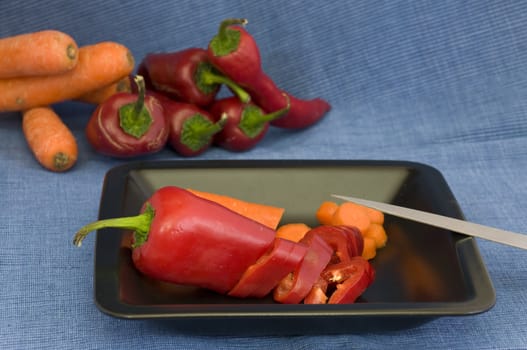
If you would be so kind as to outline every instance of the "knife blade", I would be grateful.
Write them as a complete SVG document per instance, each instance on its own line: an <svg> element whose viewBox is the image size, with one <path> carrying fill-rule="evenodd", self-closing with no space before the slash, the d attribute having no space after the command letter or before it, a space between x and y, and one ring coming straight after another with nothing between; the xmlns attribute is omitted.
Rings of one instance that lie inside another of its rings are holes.
<svg viewBox="0 0 527 350"><path fill-rule="evenodd" d="M470 222L463 220L432 213L385 203L354 197L331 194L332 197L352 202L381 211L386 214L392 215L413 221L464 234L523 249L527 249L527 235L520 233L513 232Z"/></svg>

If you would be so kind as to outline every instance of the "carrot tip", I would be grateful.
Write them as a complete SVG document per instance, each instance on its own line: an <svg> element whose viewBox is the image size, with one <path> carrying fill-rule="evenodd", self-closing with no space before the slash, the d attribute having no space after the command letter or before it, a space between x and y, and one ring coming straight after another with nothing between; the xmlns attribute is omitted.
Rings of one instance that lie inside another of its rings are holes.
<svg viewBox="0 0 527 350"><path fill-rule="evenodd" d="M73 161L71 157L66 154L62 152L58 152L53 158L53 170L58 171L63 171L68 169L73 165L72 163Z"/></svg>
<svg viewBox="0 0 527 350"><path fill-rule="evenodd" d="M67 46L67 57L72 60L75 60L77 56L77 51L78 53L77 47L73 44L71 44Z"/></svg>

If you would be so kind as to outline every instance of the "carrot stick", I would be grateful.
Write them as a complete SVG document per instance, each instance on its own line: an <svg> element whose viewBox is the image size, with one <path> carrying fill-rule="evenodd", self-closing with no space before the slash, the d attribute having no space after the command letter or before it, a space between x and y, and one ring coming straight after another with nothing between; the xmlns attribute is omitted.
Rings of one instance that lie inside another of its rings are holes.
<svg viewBox="0 0 527 350"><path fill-rule="evenodd" d="M0 39L0 78L8 78L30 76L52 75L66 72L72 69L77 64L78 56L78 46L72 37L65 33L54 30L43 30L45 31L33 32L7 37Z"/></svg>
<svg viewBox="0 0 527 350"><path fill-rule="evenodd" d="M372 223L365 232L364 237L368 237L373 239L374 240L376 244L376 248L381 248L385 246L388 238L385 230L383 226L379 224L373 223Z"/></svg>
<svg viewBox="0 0 527 350"><path fill-rule="evenodd" d="M47 169L56 172L61 172L70 169L76 162L78 154L77 144L74 136L56 113L49 107L37 107L23 112L23 120L22 122L23 132L29 147L40 164Z"/></svg>
<svg viewBox="0 0 527 350"><path fill-rule="evenodd" d="M80 96L75 99L78 101L97 105L100 104L113 95L117 93L124 92L132 92L130 77L127 76L109 85L105 86L101 88L87 93Z"/></svg>
<svg viewBox="0 0 527 350"><path fill-rule="evenodd" d="M366 212L364 207L351 202L343 202L338 208L335 212L332 218L332 225L342 225L355 226L360 230L362 235L363 235L370 225L371 222Z"/></svg>
<svg viewBox="0 0 527 350"><path fill-rule="evenodd" d="M231 210L236 212L241 215L248 217L255 221L259 222L273 229L276 229L282 217L285 210L282 208L251 202L244 201L239 199L228 196L207 192L200 191L193 189L186 189L197 196L213 201Z"/></svg>
<svg viewBox="0 0 527 350"><path fill-rule="evenodd" d="M279 226L276 231L276 235L277 237L286 239L291 241L298 242L302 239L307 232L312 228L303 223L289 223Z"/></svg>
<svg viewBox="0 0 527 350"><path fill-rule="evenodd" d="M364 245L363 246L362 258L369 260L372 259L376 256L376 250L377 250L375 241L370 237L364 237L363 240Z"/></svg>
<svg viewBox="0 0 527 350"><path fill-rule="evenodd" d="M330 225L332 222L334 213L335 213L339 206L337 203L329 201L324 201L317 210L316 213L316 217L320 224L326 225Z"/></svg>
<svg viewBox="0 0 527 350"><path fill-rule="evenodd" d="M134 60L130 51L123 45L113 42L102 42L97 44L81 47L79 51L79 59L77 65L71 70L63 74L34 77L0 79L0 111L11 111L24 110L34 107L48 105L77 97L110 84L130 74L134 67Z"/></svg>

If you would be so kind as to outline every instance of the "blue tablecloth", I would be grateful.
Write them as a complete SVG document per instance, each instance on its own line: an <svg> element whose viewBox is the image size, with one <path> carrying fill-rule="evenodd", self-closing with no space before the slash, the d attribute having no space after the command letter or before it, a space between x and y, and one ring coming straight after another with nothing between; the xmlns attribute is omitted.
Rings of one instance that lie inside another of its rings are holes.
<svg viewBox="0 0 527 350"><path fill-rule="evenodd" d="M321 1L84 1L1 1L0 6L0 37L53 27L71 34L80 45L109 40L119 41L129 47L138 61L148 52L173 50L206 45L222 19L229 17L247 17L249 30L260 45L264 69L283 88L300 97L325 97L334 107L323 121L299 133L273 129L255 149L244 153L231 153L215 147L196 159L376 159L417 161L434 166L444 175L468 220L519 232L527 232L527 1ZM118 349L275 348L288 349L389 348L508 349L527 348L527 252L478 239L480 250L496 290L496 306L482 314L459 317L443 317L413 329L390 332L310 336L200 336L187 334L160 322L115 319L100 312L93 303L93 239L87 239L81 251L71 245L72 234L82 225L96 219L104 174L112 167L127 162L96 154L85 140L84 129L93 107L82 103L62 103L54 106L77 137L80 157L74 169L61 175L44 170L30 154L22 133L20 116L15 113L0 114L0 280L0 346L5 349ZM147 159L182 159L167 149Z"/></svg>

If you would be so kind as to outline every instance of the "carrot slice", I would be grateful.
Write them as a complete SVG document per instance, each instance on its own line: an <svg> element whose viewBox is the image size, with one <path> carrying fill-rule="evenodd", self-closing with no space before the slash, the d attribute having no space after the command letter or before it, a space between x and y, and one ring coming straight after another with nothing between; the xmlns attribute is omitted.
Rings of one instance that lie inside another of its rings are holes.
<svg viewBox="0 0 527 350"><path fill-rule="evenodd" d="M45 106L75 98L82 95L110 84L130 74L134 67L134 59L129 49L122 45L114 42L102 42L97 44L81 47L79 51L79 58L75 68L63 74L17 78L0 79L0 111L18 111L40 106Z"/></svg>
<svg viewBox="0 0 527 350"><path fill-rule="evenodd" d="M48 75L64 73L70 70L77 64L78 58L78 46L72 37L65 33L55 30L45 30L41 31L21 34L0 39L0 78L7 78Z"/></svg>
<svg viewBox="0 0 527 350"><path fill-rule="evenodd" d="M384 213L378 210L369 207L365 207L364 205L364 209L370 219L370 220L372 223L381 224L381 226L384 222Z"/></svg>
<svg viewBox="0 0 527 350"><path fill-rule="evenodd" d="M365 232L364 236L367 237L371 238L375 241L376 247L377 248L381 248L385 246L388 238L385 230L383 226L379 224L373 223L372 223Z"/></svg>
<svg viewBox="0 0 527 350"><path fill-rule="evenodd" d="M200 197L217 203L239 214L261 223L273 229L276 229L282 218L285 209L283 208L257 203L244 201L233 197L191 189L186 189L190 192Z"/></svg>
<svg viewBox="0 0 527 350"><path fill-rule="evenodd" d="M276 231L276 236L280 238L286 239L295 242L299 242L311 228L303 223L289 223L280 226Z"/></svg>
<svg viewBox="0 0 527 350"><path fill-rule="evenodd" d="M77 159L78 153L77 144L73 134L54 111L48 107L40 107L24 111L22 125L24 134L30 148L38 162L47 169L52 171L59 172L66 171L74 165Z"/></svg>
<svg viewBox="0 0 527 350"><path fill-rule="evenodd" d="M325 225L330 225L332 222L334 213L335 213L339 206L337 203L330 201L324 201L317 210L316 213L316 217L320 224Z"/></svg>
<svg viewBox="0 0 527 350"><path fill-rule="evenodd" d="M333 215L331 225L340 225L355 226L360 230L362 235L363 235L370 225L371 221L365 210L365 207L356 204L351 202L343 202L338 208Z"/></svg>
<svg viewBox="0 0 527 350"><path fill-rule="evenodd" d="M363 240L364 245L363 248L362 257L367 260L369 260L373 259L376 255L377 247L374 239L370 237L364 237Z"/></svg>

